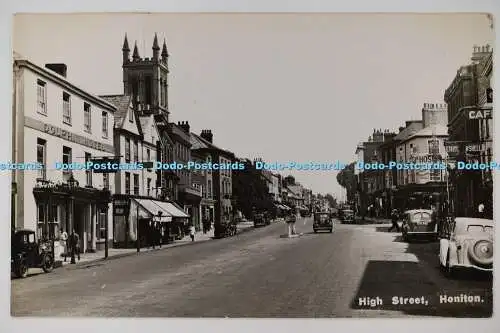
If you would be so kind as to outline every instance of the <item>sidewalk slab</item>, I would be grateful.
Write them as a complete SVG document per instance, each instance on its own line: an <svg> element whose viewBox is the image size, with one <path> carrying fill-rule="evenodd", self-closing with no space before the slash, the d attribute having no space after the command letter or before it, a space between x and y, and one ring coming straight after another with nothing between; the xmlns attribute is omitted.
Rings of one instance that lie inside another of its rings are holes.
<svg viewBox="0 0 500 333"><path fill-rule="evenodd" d="M200 232L195 235L195 239L193 242L189 235L188 235L181 239L169 244L165 244L160 248L155 246L155 249L149 248L141 248L139 253L136 248L119 249L111 248L108 249L108 257L104 259L104 252L103 250L92 253L86 253L81 255L81 261L76 260L76 264L70 264L70 258L68 257L66 262L62 261L56 262L56 266L71 269L75 269L87 265L99 262L108 261L134 255L139 255L143 253L162 250L177 247L195 244L212 240L214 240L214 234L213 230L205 234ZM246 221L248 222L243 222L237 225L237 234L239 234L253 229L253 221Z"/></svg>

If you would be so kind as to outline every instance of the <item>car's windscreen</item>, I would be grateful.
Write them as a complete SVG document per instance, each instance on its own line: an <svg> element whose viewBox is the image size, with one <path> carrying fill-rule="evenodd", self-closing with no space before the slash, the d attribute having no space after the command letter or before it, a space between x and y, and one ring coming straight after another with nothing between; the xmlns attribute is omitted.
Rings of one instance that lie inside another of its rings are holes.
<svg viewBox="0 0 500 333"><path fill-rule="evenodd" d="M418 212L411 215L411 221L414 223L420 224L421 223L430 223L431 221L431 215L427 213Z"/></svg>
<svg viewBox="0 0 500 333"><path fill-rule="evenodd" d="M467 227L467 231L470 232L480 232L493 233L493 228L492 226L474 225L470 225Z"/></svg>
<svg viewBox="0 0 500 333"><path fill-rule="evenodd" d="M328 215L324 214L322 214L318 216L318 220L322 222L326 221L328 219Z"/></svg>

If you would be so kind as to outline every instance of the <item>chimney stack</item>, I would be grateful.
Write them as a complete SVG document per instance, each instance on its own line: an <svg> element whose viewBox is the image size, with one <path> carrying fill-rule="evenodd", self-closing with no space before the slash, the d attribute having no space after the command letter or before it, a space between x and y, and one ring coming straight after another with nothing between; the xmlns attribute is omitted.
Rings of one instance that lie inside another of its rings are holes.
<svg viewBox="0 0 500 333"><path fill-rule="evenodd" d="M50 70L66 78L67 74L67 68L66 64L62 63L51 63L49 64L45 64L45 67Z"/></svg>
<svg viewBox="0 0 500 333"><path fill-rule="evenodd" d="M188 122L189 121L180 121L179 123L178 121L178 125L185 133L189 134L190 132L190 126Z"/></svg>
<svg viewBox="0 0 500 333"><path fill-rule="evenodd" d="M202 130L202 131L200 136L207 141L211 143L213 143L213 135L211 130L206 130Z"/></svg>

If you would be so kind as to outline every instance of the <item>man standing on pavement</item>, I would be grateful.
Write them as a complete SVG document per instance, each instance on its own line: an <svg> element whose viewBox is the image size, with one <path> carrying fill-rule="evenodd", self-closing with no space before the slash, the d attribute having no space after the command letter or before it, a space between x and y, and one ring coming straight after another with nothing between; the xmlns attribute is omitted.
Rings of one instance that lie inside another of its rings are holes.
<svg viewBox="0 0 500 333"><path fill-rule="evenodd" d="M391 232L392 232L392 230L396 229L397 233L398 231L399 233L400 229L398 224L399 214L397 209L393 209L391 215L392 226L390 227L388 231Z"/></svg>
<svg viewBox="0 0 500 333"><path fill-rule="evenodd" d="M75 254L77 257L79 262L80 260L80 241L79 236L73 228L73 232L70 236L69 241L71 249L71 264L75 264L76 263L75 258Z"/></svg>
<svg viewBox="0 0 500 333"><path fill-rule="evenodd" d="M190 236L192 241L196 240L195 239L195 231L196 233L195 226L192 224L191 223L190 230Z"/></svg>

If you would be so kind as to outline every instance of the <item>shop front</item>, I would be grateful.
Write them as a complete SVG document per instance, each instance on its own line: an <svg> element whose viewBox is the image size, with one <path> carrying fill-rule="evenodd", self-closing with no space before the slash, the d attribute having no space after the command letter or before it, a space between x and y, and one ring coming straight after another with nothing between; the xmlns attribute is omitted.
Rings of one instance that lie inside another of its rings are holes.
<svg viewBox="0 0 500 333"><path fill-rule="evenodd" d="M202 198L200 202L201 212L201 218L203 231L204 233L208 232L213 229L213 225L215 213L215 200L206 198Z"/></svg>
<svg viewBox="0 0 500 333"><path fill-rule="evenodd" d="M194 225L197 231L201 231L203 227L202 225L201 212L201 207L202 193L200 189L186 186L182 186L179 195L179 202L182 203L184 209L189 217L188 225Z"/></svg>
<svg viewBox="0 0 500 333"><path fill-rule="evenodd" d="M434 182L436 183L418 184L410 184L405 186L399 187L397 191L394 192L395 198L396 208L401 211L412 209L430 209L433 205L439 209L443 204L446 199L446 183L442 182Z"/></svg>
<svg viewBox="0 0 500 333"><path fill-rule="evenodd" d="M69 236L73 230L80 236L81 252L93 252L105 249L108 229L108 208L111 201L111 195L109 191L86 187L80 187L74 179L70 179L67 183L58 184L48 181L38 182L33 189L37 212L36 216L37 222L36 234L38 239L51 240L56 241L56 261L66 250L64 242L58 242L65 231Z"/></svg>
<svg viewBox="0 0 500 333"><path fill-rule="evenodd" d="M188 223L189 215L182 211L175 203L156 200L154 200L149 197L126 195L119 194L113 197L113 246L116 248L132 248L137 247L137 241L139 238L141 247L151 245L153 240L159 234L162 244L171 242L184 236L184 231Z"/></svg>

